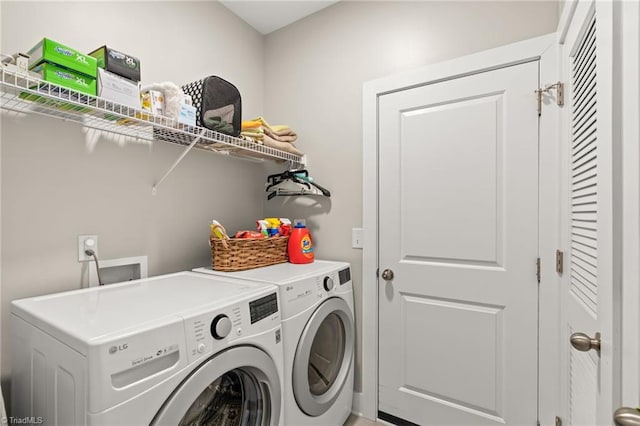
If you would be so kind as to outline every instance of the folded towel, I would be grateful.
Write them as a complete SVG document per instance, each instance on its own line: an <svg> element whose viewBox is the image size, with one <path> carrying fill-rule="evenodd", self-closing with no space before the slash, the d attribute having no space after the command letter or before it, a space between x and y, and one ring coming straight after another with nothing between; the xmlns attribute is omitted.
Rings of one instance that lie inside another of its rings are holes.
<svg viewBox="0 0 640 426"><path fill-rule="evenodd" d="M260 128L254 129L244 129L241 133L241 135L250 137L258 140L262 140L264 133L264 132L261 126Z"/></svg>
<svg viewBox="0 0 640 426"><path fill-rule="evenodd" d="M278 141L285 142L294 142L297 140L297 136L294 132L290 130L288 133L284 134L280 134L272 131L272 129L263 127L264 133L268 135L274 139Z"/></svg>
<svg viewBox="0 0 640 426"><path fill-rule="evenodd" d="M297 136L279 136L270 134L269 136L274 139L278 141L292 143L296 141L297 140Z"/></svg>
<svg viewBox="0 0 640 426"><path fill-rule="evenodd" d="M261 115L252 120L246 120L242 122L242 129L241 136L249 138L259 143L299 155L304 155L294 147L289 145L297 140L297 134L287 125L270 125Z"/></svg>
<svg viewBox="0 0 640 426"><path fill-rule="evenodd" d="M274 133L278 133L279 135L282 131L283 132L287 134L292 131L288 125L273 125L269 127Z"/></svg>
<svg viewBox="0 0 640 426"><path fill-rule="evenodd" d="M257 120L244 120L246 121L242 121L242 130L258 128L262 126L262 122Z"/></svg>
<svg viewBox="0 0 640 426"><path fill-rule="evenodd" d="M254 138L249 136L241 135L241 138L247 141L261 145L263 144L263 142L262 140L258 140Z"/></svg>
<svg viewBox="0 0 640 426"><path fill-rule="evenodd" d="M287 142L282 142L275 140L268 135L264 135L263 142L264 145L270 147L282 150L293 154L302 156L304 154L296 148L293 143Z"/></svg>
<svg viewBox="0 0 640 426"><path fill-rule="evenodd" d="M269 123L261 116L257 116L253 121L255 121L260 122L262 126L269 127L270 127Z"/></svg>
<svg viewBox="0 0 640 426"><path fill-rule="evenodd" d="M259 134L264 134L264 129L261 127L257 128L250 128L242 129L242 132L248 133Z"/></svg>
<svg viewBox="0 0 640 426"><path fill-rule="evenodd" d="M251 121L252 123L257 122L261 123L262 127L270 129L274 133L280 135L286 135L295 134L288 125L283 124L279 125L271 125L262 117L260 116Z"/></svg>
<svg viewBox="0 0 640 426"><path fill-rule="evenodd" d="M278 131L275 131L271 128L269 129L271 133L276 135L283 136L295 136L297 135L296 132L291 129L287 127L286 129Z"/></svg>

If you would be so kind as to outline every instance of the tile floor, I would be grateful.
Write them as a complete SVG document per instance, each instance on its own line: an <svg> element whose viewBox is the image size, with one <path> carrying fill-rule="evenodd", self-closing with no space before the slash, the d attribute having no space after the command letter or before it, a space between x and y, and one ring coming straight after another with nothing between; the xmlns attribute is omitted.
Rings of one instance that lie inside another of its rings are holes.
<svg viewBox="0 0 640 426"><path fill-rule="evenodd" d="M367 419L356 416L352 414L347 420L344 424L344 426L368 426L383 425L382 423L374 422Z"/></svg>

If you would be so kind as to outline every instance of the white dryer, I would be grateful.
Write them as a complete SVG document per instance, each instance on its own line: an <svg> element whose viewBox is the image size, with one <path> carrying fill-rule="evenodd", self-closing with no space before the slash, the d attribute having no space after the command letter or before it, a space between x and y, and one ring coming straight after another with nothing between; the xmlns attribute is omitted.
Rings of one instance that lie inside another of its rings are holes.
<svg viewBox="0 0 640 426"><path fill-rule="evenodd" d="M34 422L54 425L275 425L282 424L282 399L283 359L280 318L277 292L275 286L246 282L242 285L225 283L215 278L189 272L184 272L129 282L13 301L11 307L12 384L12 418L31 418Z"/></svg>
<svg viewBox="0 0 640 426"><path fill-rule="evenodd" d="M284 363L285 375L284 396L285 423L292 426L305 425L342 425L352 411L354 370L353 361L355 334L352 283L349 263L317 260L309 264L296 264L286 263L244 271L226 273L215 271L210 268L199 268L194 271L247 281L274 284L278 286L281 306L284 347Z"/></svg>

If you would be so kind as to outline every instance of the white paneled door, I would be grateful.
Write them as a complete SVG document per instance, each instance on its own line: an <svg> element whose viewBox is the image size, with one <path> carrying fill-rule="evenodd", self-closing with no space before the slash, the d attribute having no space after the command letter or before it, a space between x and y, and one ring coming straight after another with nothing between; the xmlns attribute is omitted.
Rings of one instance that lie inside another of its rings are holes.
<svg viewBox="0 0 640 426"><path fill-rule="evenodd" d="M612 351L614 341L612 308L613 298L613 240L614 236L612 186L612 60L612 2L579 1L565 31L566 35L562 48L563 79L566 83L567 104L564 111L563 144L567 185L564 197L566 248L569 262L563 283L561 351L562 355L564 423L577 426L611 424L614 398L613 374L615 363ZM589 344L597 339L601 340L601 349ZM574 349L570 343L571 338L580 350Z"/></svg>
<svg viewBox="0 0 640 426"><path fill-rule="evenodd" d="M538 253L538 117L534 92L538 85L538 60L381 95L379 99L379 268L379 409L381 418L393 417L421 425L535 425L537 420L538 334L538 282L536 272Z"/></svg>

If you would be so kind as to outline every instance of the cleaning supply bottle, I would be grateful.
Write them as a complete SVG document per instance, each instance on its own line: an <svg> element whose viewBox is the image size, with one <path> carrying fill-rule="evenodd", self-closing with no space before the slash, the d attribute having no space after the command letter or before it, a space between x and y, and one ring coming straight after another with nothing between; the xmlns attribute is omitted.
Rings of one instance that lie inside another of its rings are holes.
<svg viewBox="0 0 640 426"><path fill-rule="evenodd" d="M213 237L221 239L228 239L228 236L224 227L216 220L212 220L210 224L210 231L211 237Z"/></svg>
<svg viewBox="0 0 640 426"><path fill-rule="evenodd" d="M314 261L313 243L312 242L311 236L303 221L296 220L295 226L291 232L288 243L288 248L289 262L296 264L303 264L310 263Z"/></svg>

